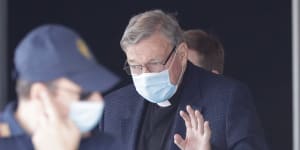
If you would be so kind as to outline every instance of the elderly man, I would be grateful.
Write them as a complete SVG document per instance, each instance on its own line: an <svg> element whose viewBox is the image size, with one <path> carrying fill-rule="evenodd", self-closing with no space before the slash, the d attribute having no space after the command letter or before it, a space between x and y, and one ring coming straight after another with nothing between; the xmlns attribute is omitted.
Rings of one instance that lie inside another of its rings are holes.
<svg viewBox="0 0 300 150"><path fill-rule="evenodd" d="M171 16L160 10L152 10L137 15L131 18L126 28L120 43L127 57L124 68L133 79L133 84L124 87L110 94L106 98L107 102L103 125L103 130L119 138L117 144L124 149L151 150L164 150L189 149L190 144L201 143L201 140L191 140L192 137L203 133L203 126L208 126L207 120L212 132L210 143L212 149L217 150L263 150L267 149L266 143L263 136L263 132L257 117L250 93L246 86L236 81L228 79L222 76L218 76L197 67L187 61L188 54L187 45L184 40L183 33L176 20ZM202 113L204 119L196 119L185 125L179 114L190 117L183 117L189 119L197 115L200 118ZM191 136L188 131L192 128L195 130L200 128L201 132L196 133ZM184 115L182 111L186 106L189 113ZM188 145L182 145L178 143L188 143ZM194 146L200 150L201 146ZM181 135L187 135L183 139Z"/></svg>
<svg viewBox="0 0 300 150"><path fill-rule="evenodd" d="M112 137L100 132L97 126L102 114L104 105L102 96L100 92L106 91L118 82L118 78L113 74L95 61L92 54L85 43L78 34L70 29L60 25L45 25L35 29L27 35L17 47L14 58L17 71L19 74L17 81L17 88L18 100L11 103L6 107L0 118L0 149L23 150L27 149L50 150L101 149L107 149L111 148L113 142Z"/></svg>

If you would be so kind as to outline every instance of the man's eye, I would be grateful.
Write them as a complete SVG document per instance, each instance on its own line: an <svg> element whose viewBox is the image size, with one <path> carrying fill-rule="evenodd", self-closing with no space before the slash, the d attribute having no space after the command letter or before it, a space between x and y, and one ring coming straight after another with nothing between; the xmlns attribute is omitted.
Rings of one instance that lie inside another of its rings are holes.
<svg viewBox="0 0 300 150"><path fill-rule="evenodd" d="M139 67L139 65L130 65L130 68L133 69L138 69Z"/></svg>
<svg viewBox="0 0 300 150"><path fill-rule="evenodd" d="M162 64L159 62L153 62L148 64L148 65L154 66Z"/></svg>

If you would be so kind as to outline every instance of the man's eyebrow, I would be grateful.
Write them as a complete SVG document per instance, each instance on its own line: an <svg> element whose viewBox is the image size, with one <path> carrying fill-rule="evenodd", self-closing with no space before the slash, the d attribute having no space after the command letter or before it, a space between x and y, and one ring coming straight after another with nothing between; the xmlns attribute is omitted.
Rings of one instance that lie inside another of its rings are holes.
<svg viewBox="0 0 300 150"><path fill-rule="evenodd" d="M132 63L136 61L132 59L127 59L127 63L128 62Z"/></svg>
<svg viewBox="0 0 300 150"><path fill-rule="evenodd" d="M155 62L162 61L161 59L157 58L152 58L148 61L147 62L147 63L151 62ZM133 59L128 59L127 62L130 63L134 63L137 62Z"/></svg>

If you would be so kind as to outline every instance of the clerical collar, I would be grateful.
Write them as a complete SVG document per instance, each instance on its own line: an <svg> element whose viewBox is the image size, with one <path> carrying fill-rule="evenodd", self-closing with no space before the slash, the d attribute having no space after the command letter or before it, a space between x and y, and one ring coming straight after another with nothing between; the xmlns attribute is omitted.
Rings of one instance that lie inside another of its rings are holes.
<svg viewBox="0 0 300 150"><path fill-rule="evenodd" d="M171 106L171 102L168 100L158 103L157 104L158 106L163 107L167 107Z"/></svg>

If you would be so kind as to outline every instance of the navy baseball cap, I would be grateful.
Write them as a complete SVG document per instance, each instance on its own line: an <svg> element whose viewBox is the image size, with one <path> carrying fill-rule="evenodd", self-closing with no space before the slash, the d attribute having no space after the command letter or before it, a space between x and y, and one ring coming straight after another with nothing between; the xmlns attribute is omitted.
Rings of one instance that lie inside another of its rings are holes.
<svg viewBox="0 0 300 150"><path fill-rule="evenodd" d="M57 79L63 77L69 79L79 85L86 92L96 91L105 92L113 87L119 82L119 78L102 65L98 64L88 47L80 36L72 30L62 25L44 25L35 29L25 36L25 37L16 48L14 60L19 79L34 82L45 82Z"/></svg>

